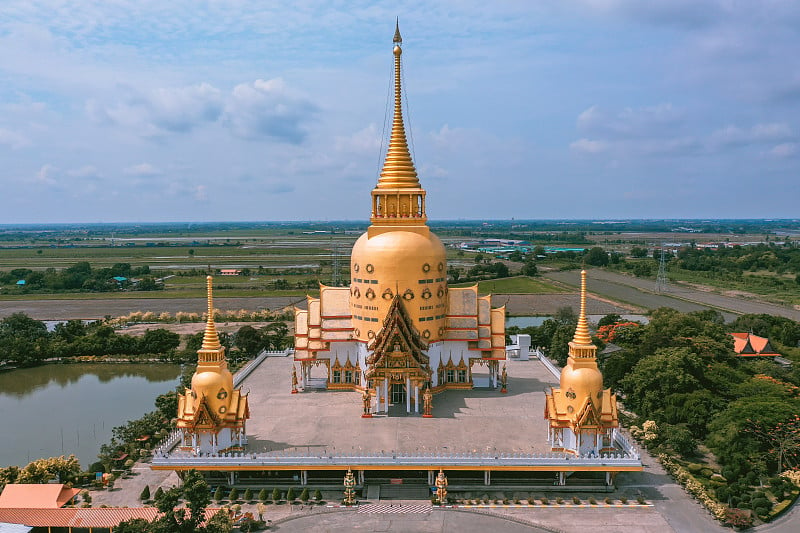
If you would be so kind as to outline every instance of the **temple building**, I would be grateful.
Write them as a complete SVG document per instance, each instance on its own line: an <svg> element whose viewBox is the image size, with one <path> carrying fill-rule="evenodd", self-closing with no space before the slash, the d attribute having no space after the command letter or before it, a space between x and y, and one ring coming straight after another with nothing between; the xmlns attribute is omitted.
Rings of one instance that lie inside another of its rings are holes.
<svg viewBox="0 0 800 533"><path fill-rule="evenodd" d="M250 417L247 395L242 395L241 390L234 388L232 374L228 369L225 357L225 349L220 343L214 320L212 277L208 275L207 280L208 307L207 318L202 345L198 352L198 365L191 382L191 387L186 389L185 394L178 395L178 414L177 427L182 433L182 448L198 454L218 453L234 449L241 449L246 442L245 429L246 420Z"/></svg>
<svg viewBox="0 0 800 533"><path fill-rule="evenodd" d="M592 344L586 317L586 270L581 272L580 314L573 340L569 344L569 355L567 364L561 371L559 388L553 388L546 394L545 417L549 422L548 439L553 451L561 451L581 456L597 456L615 452L614 441L614 431L619 426L617 410L616 397L609 389L603 389L603 377L598 367L596 357L597 347Z"/></svg>
<svg viewBox="0 0 800 533"><path fill-rule="evenodd" d="M397 27L394 37L394 110L391 134L383 167L371 196L370 227L355 243L351 256L351 287L320 286L320 298L308 297L308 309L295 311L295 361L299 363L302 387L309 388L315 368L322 367L325 388L366 392L373 403L371 411L388 413L390 405L404 406L406 413L420 412L422 394L427 387L433 394L449 389L472 389L476 384L472 373L480 368L486 375L479 384L490 387L497 387L501 361L505 360L505 308L491 308L490 296L479 296L477 287L448 288L445 246L427 225L426 192L421 185L409 150L403 121L401 75L402 40Z"/></svg>

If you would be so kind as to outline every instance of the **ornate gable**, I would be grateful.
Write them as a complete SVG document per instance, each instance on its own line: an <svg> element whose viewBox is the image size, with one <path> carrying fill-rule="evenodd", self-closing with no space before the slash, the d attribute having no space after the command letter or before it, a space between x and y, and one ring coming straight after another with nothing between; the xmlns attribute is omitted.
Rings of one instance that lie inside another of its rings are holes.
<svg viewBox="0 0 800 533"><path fill-rule="evenodd" d="M191 426L193 430L206 429L217 429L221 424L219 419L213 411L209 407L204 396L199 403L191 421Z"/></svg>
<svg viewBox="0 0 800 533"><path fill-rule="evenodd" d="M424 352L427 348L427 344L422 340L412 324L403 306L402 300L399 296L395 296L381 329L368 347L372 352L367 359L368 369L366 373L368 379L378 374L389 372L393 375L399 372L414 374L415 379L423 379L427 380L430 374L429 363L429 358Z"/></svg>

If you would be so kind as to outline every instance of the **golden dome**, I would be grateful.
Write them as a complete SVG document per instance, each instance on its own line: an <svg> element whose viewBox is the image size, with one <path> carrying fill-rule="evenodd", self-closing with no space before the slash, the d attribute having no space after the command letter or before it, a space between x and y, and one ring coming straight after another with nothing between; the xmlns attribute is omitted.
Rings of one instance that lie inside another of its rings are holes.
<svg viewBox="0 0 800 533"><path fill-rule="evenodd" d="M580 363L569 361L573 364L569 364L562 370L560 380L560 387L562 394L566 394L571 391L575 394L574 399L577 404L583 404L585 398L590 397L596 405L599 402L598 393L603 391L603 377L596 364L584 366ZM567 398L573 399L570 394Z"/></svg>
<svg viewBox="0 0 800 533"><path fill-rule="evenodd" d="M354 245L351 255L351 273L352 279L350 304L357 338L367 341L369 332L377 333L395 295L403 297L403 305L416 328L428 343L439 339L443 330L447 299L446 274L447 266L444 246L438 237L423 227L413 227L413 231L397 230L378 233L370 236L370 232L363 234ZM371 322L372 317L378 318L378 323Z"/></svg>
<svg viewBox="0 0 800 533"><path fill-rule="evenodd" d="M191 387L193 395L193 402L196 407L204 396L209 407L213 412L219 415L223 414L229 405L231 393L233 390L233 376L227 368L206 370L199 368L192 378ZM220 411L220 407L224 407L224 411Z"/></svg>

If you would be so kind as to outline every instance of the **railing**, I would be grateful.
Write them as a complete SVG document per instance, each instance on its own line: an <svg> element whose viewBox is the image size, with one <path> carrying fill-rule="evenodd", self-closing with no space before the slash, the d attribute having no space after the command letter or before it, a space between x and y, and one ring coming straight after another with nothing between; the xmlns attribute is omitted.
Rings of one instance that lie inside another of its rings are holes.
<svg viewBox="0 0 800 533"><path fill-rule="evenodd" d="M250 453L240 452L194 456L181 454L157 453L152 460L153 466L216 467L223 469L239 466L256 466L264 468L294 466L309 469L320 467L340 466L344 468L359 465L364 466L407 467L412 466L427 467L433 464L442 467L456 467L473 466L478 469L498 467L533 467L574 468L578 469L582 466L592 466L641 467L641 462L637 453L635 456L625 453L582 456L560 453L527 454L523 453L415 453L396 453L390 452L350 454L331 454L293 450L289 452Z"/></svg>
<svg viewBox="0 0 800 533"><path fill-rule="evenodd" d="M633 457L640 458L640 454L638 450L627 438L618 428L614 428L612 432L612 436L613 442L617 444L625 454L627 454Z"/></svg>
<svg viewBox="0 0 800 533"><path fill-rule="evenodd" d="M234 377L234 387L238 387L267 357L285 357L294 353L294 348L288 348L281 351L270 351L262 350L257 356L238 371Z"/></svg>
<svg viewBox="0 0 800 533"><path fill-rule="evenodd" d="M547 356L539 352L539 359L542 363L551 373L556 379L560 379L561 369L554 364Z"/></svg>

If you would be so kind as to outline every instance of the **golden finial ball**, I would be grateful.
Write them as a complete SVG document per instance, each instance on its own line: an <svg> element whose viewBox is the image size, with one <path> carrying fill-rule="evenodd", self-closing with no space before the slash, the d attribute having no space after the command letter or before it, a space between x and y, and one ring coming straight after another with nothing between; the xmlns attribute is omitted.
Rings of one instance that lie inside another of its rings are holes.
<svg viewBox="0 0 800 533"><path fill-rule="evenodd" d="M393 52L395 56L400 56L402 53L402 49L399 45L395 45Z"/></svg>
<svg viewBox="0 0 800 533"><path fill-rule="evenodd" d="M208 280L206 281L210 281L208 282L212 281L213 277L210 275L208 275L206 279Z"/></svg>

